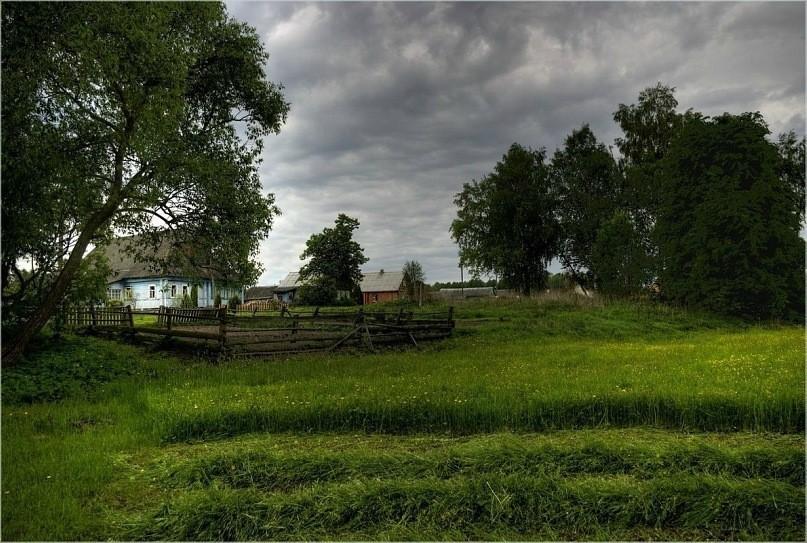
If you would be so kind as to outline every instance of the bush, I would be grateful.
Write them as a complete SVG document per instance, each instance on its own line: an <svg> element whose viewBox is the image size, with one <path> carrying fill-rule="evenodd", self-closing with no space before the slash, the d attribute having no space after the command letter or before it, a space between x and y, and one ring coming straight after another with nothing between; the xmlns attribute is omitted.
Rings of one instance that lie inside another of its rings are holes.
<svg viewBox="0 0 807 543"><path fill-rule="evenodd" d="M181 300L180 307L185 309L189 308L193 308L197 307L193 302L191 296L187 295L189 294L184 294Z"/></svg>
<svg viewBox="0 0 807 543"><path fill-rule="evenodd" d="M13 404L53 401L71 397L86 398L96 392L102 385L119 377L132 374L143 367L133 363L133 347L93 338L80 338L73 336L60 340L55 340L44 338L35 343L37 347L35 351L29 354L16 365L3 370L2 394L4 403Z"/></svg>
<svg viewBox="0 0 807 543"><path fill-rule="evenodd" d="M299 304L313 306L332 306L337 304L337 296L338 294L335 281L329 278L319 278L299 288L297 300Z"/></svg>
<svg viewBox="0 0 807 543"><path fill-rule="evenodd" d="M240 296L234 295L228 299L228 306L231 307L235 307L241 304Z"/></svg>
<svg viewBox="0 0 807 543"><path fill-rule="evenodd" d="M214 306L217 308L221 306L222 301L221 297L219 293L216 293L215 297L214 298Z"/></svg>

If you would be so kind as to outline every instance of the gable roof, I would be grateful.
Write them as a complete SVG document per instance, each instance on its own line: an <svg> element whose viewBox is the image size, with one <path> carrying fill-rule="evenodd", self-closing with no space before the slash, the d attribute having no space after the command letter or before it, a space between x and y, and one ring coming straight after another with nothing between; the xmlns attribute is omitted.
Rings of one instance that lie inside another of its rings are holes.
<svg viewBox="0 0 807 543"><path fill-rule="evenodd" d="M281 288L296 288L302 286L302 284L299 279L299 272L289 272L285 278L280 281L277 286Z"/></svg>
<svg viewBox="0 0 807 543"><path fill-rule="evenodd" d="M273 295L277 287L275 286L256 286L247 289L245 293L245 301L258 299L269 298L273 297Z"/></svg>
<svg viewBox="0 0 807 543"><path fill-rule="evenodd" d="M109 242L96 247L90 254L100 253L105 256L112 270L112 274L106 281L115 282L123 279L172 276L189 276L189 269L183 269L179 266L161 266L152 262L140 260L130 251L134 248L144 248L148 242L139 235L115 238ZM156 259L165 260L174 255L178 248L168 236L164 236L156 248L145 249ZM203 278L211 277L219 279L220 275L210 268L205 266L198 266L191 270L190 274Z"/></svg>
<svg viewBox="0 0 807 543"><path fill-rule="evenodd" d="M364 273L360 286L362 292L381 292L396 291L400 290L405 274L401 271L382 271L376 272L368 272Z"/></svg>

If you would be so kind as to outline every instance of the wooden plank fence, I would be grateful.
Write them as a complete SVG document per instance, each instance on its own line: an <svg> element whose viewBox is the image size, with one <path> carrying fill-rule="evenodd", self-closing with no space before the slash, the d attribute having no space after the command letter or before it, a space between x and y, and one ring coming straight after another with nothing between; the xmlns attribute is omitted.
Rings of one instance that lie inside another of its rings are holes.
<svg viewBox="0 0 807 543"><path fill-rule="evenodd" d="M381 344L409 343L417 345L419 341L447 338L454 329L453 311L415 313L403 309L394 312L354 310L316 310L291 314L286 307L275 315L264 316L234 315L225 307L189 309L161 307L156 311L142 311L137 314L157 315L156 324L135 326L131 307L117 308L99 308L90 306L66 311L64 322L69 327L100 332L122 332L166 340L179 341L218 352L220 356L266 356L314 351L330 351L347 347L362 347L372 349Z"/></svg>

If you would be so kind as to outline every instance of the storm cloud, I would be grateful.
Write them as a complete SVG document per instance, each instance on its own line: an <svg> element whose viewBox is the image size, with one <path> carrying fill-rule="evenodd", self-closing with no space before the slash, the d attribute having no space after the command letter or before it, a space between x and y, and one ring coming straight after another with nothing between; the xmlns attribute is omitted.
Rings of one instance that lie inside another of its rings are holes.
<svg viewBox="0 0 807 543"><path fill-rule="evenodd" d="M256 28L271 56L266 66L269 79L283 84L292 109L281 134L267 139L260 173L264 189L275 194L282 213L259 255L266 269L259 284L274 284L289 271L297 271L306 238L332 223L341 211L362 221L357 237L370 260L365 269L399 269L406 259L420 260L429 281L458 279L457 250L447 231L455 213L453 198L463 183L487 174L513 141L552 153L570 131L588 122L600 140L610 144L620 133L611 116L620 103L633 103L641 90L660 81L676 87L680 109L693 108L708 115L760 110L774 134L791 129L805 133L805 7L803 3L657 3L312 3L228 2L230 14Z"/></svg>

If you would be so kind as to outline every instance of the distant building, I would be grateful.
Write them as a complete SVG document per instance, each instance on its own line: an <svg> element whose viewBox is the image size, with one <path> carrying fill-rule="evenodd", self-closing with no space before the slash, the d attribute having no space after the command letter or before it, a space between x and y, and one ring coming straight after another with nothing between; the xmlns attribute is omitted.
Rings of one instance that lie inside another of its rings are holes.
<svg viewBox="0 0 807 543"><path fill-rule="evenodd" d="M492 287L470 287L468 288L442 288L435 293L436 297L443 299L462 299L467 298L490 297L496 296L496 290Z"/></svg>
<svg viewBox="0 0 807 543"><path fill-rule="evenodd" d="M383 269L378 272L364 272L360 286L363 304L367 304L396 301L402 298L404 274L402 271L385 272Z"/></svg>
<svg viewBox="0 0 807 543"><path fill-rule="evenodd" d="M285 278L280 281L274 290L275 299L287 303L292 303L296 297L296 293L303 284L300 280L299 276L299 272L289 272Z"/></svg>
<svg viewBox="0 0 807 543"><path fill-rule="evenodd" d="M266 301L275 300L275 291L278 286L254 286L246 290L244 298L244 302L255 301Z"/></svg>
<svg viewBox="0 0 807 543"><path fill-rule="evenodd" d="M197 288L197 303L199 307L212 307L217 293L220 297L223 304L233 296L238 296L243 299L244 291L242 287L225 286L220 275L210 266L200 266L182 269L177 267L157 268L151 263L138 260L131 254L130 249L144 244L139 235L114 239L107 244L98 247L92 252L100 252L105 256L112 270L112 274L108 279L107 298L111 301L129 305L136 309L150 309L162 306L171 307L180 307L185 295L191 296L193 287ZM165 238L153 252L154 258L164 260L171 256L171 251L179 250Z"/></svg>

